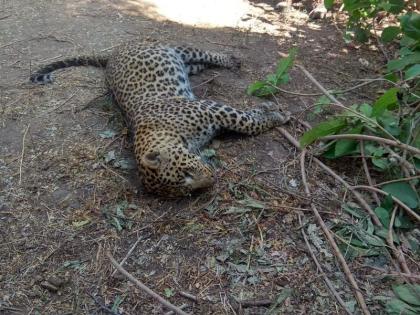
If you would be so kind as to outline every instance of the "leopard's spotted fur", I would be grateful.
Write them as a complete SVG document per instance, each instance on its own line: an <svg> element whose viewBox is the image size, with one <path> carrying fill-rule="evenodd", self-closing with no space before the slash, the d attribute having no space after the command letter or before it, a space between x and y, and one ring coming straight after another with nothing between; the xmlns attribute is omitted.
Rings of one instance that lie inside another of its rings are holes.
<svg viewBox="0 0 420 315"><path fill-rule="evenodd" d="M56 62L43 67L31 76L32 81L38 83L48 83L52 81L50 73L57 69L73 66L82 66L87 65L105 68L107 83L118 105L122 110L134 133L134 145L135 155L144 185L149 191L168 196L179 196L186 195L197 189L209 187L213 184L213 171L202 159L198 152L218 131L225 129L251 135L255 135L287 121L289 116L282 114L270 104L264 104L258 108L244 111L210 100L198 100L192 92L188 76L204 69L209 66L218 66L230 68L240 67L236 58L223 54L205 51L193 48L175 47L160 44L128 43L116 48L109 56L97 57L79 57Z"/></svg>

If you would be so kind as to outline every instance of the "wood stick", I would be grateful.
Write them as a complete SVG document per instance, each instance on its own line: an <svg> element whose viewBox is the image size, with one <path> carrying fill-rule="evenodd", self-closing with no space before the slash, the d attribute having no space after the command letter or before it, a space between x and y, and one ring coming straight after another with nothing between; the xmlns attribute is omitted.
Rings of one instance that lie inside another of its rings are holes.
<svg viewBox="0 0 420 315"><path fill-rule="evenodd" d="M177 314L182 315L188 315L188 314L179 308L163 298L159 295L149 288L144 284L135 278L122 267L118 263L108 251L106 255L110 260L113 266L121 273L131 282L135 284L138 287L149 295L156 300L165 307L173 311Z"/></svg>
<svg viewBox="0 0 420 315"><path fill-rule="evenodd" d="M360 307L364 315L370 315L367 305L354 277L349 268L334 239L322 218L319 213L314 203L311 203L311 207L317 220L323 231L329 243L333 250L335 255L339 262L346 276L353 288L354 293ZM301 166L301 170L302 182L304 186L306 195L310 198L311 193L307 182L305 168L305 162L306 150L303 150L300 158Z"/></svg>

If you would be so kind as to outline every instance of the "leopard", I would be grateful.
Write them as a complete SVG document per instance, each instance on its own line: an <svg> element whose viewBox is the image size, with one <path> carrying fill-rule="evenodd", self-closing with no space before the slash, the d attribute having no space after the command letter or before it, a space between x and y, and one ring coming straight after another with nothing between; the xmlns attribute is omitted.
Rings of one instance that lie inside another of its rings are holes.
<svg viewBox="0 0 420 315"><path fill-rule="evenodd" d="M235 71L241 67L240 59L232 55L183 45L172 45L158 42L152 43L131 41L114 47L111 52L65 58L42 66L30 76L30 81L39 84L53 83L52 72L64 68L82 66L90 66L104 69L106 86L116 104L120 108L133 135L133 143L134 153L140 177L146 191L169 198L187 196L200 191L209 189L215 182L215 169L202 154L202 150L215 136L224 131L230 131L251 136L255 136L289 121L290 113L281 111L275 103L263 102L254 108L247 110L238 109L218 101L197 98L192 91L189 76L196 74L208 68L221 67Z"/></svg>

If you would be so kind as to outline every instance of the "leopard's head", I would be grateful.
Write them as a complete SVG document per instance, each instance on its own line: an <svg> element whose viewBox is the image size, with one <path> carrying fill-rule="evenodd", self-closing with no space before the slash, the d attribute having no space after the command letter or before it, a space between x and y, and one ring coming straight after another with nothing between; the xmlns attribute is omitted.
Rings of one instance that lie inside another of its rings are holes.
<svg viewBox="0 0 420 315"><path fill-rule="evenodd" d="M211 168L197 155L190 152L183 146L174 146L169 148L165 148L160 150L152 150L145 153L141 156L139 163L139 167L143 182L145 187L148 191L169 197L175 197L186 196L197 190L207 188L213 185L214 181L213 172Z"/></svg>

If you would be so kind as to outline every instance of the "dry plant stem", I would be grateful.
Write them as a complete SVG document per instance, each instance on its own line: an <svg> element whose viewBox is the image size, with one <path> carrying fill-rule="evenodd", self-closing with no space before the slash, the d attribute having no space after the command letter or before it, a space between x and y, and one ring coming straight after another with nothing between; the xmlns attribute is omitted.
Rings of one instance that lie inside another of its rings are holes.
<svg viewBox="0 0 420 315"><path fill-rule="evenodd" d="M188 315L188 314L179 308L163 298L134 277L129 273L121 266L118 263L108 251L106 255L110 260L114 267L121 273L130 281L136 285L138 287L156 300L165 307L173 311L177 314L184 315Z"/></svg>
<svg viewBox="0 0 420 315"><path fill-rule="evenodd" d="M324 94L334 103L330 105L332 105L337 106L343 109L351 112L360 118L364 120L368 121L374 125L391 138L397 141L397 139L385 129L375 121L363 115L352 109L347 107L339 101L328 91L302 66L300 65L296 65Z"/></svg>
<svg viewBox="0 0 420 315"><path fill-rule="evenodd" d="M23 161L25 149L25 142L26 136L30 127L30 125L28 125L25 130L24 133L22 141L22 148L20 160L19 167L19 185L21 184L22 178L22 171Z"/></svg>
<svg viewBox="0 0 420 315"><path fill-rule="evenodd" d="M405 260L404 256L401 251L398 250L394 244L393 233L393 227L395 219L396 212L398 208L398 205L394 207L391 217L388 230L387 240L388 244L392 250L395 257L400 265L400 266L404 272L404 273L411 274L410 270L409 270Z"/></svg>
<svg viewBox="0 0 420 315"><path fill-rule="evenodd" d="M317 220L323 231L329 243L333 250L336 257L341 265L346 276L353 288L354 293L362 312L366 315L370 314L363 296L352 273L351 272L333 237L319 213L315 205L311 202L311 207ZM307 150L303 150L300 158L301 166L301 170L302 182L304 186L306 195L310 198L311 194L306 177L305 161L306 151Z"/></svg>
<svg viewBox="0 0 420 315"><path fill-rule="evenodd" d="M410 215L418 221L420 221L420 216L411 209L406 205L399 199L393 196L391 196L394 202L396 203L402 208ZM362 185L358 185L360 186L354 186L351 188L356 189L361 189L373 191L386 196L390 195L388 193L382 190L375 187Z"/></svg>
<svg viewBox="0 0 420 315"><path fill-rule="evenodd" d="M376 214L371 208L367 202L362 196L359 192L358 192L349 184L341 177L337 174L330 168L323 163L318 159L316 157L312 157L313 161L314 161L325 171L332 176L343 185L347 189L353 194L361 206L368 212L372 219L375 225L382 226L382 224L378 218ZM283 128L279 127L278 129L282 135L292 143L296 147L300 149L300 145L298 141Z"/></svg>
<svg viewBox="0 0 420 315"><path fill-rule="evenodd" d="M314 253L308 240L305 232L303 228L302 227L301 232L303 237L306 245L313 260L318 270L321 274L322 275L327 286L330 290L339 303L345 311L346 313L351 315L352 314L346 307L345 303L342 299L341 297L335 289L333 285L323 270ZM302 226L302 222L300 213L298 216L300 226Z"/></svg>
<svg viewBox="0 0 420 315"><path fill-rule="evenodd" d="M370 175L370 172L367 163L365 155L364 145L364 141L362 139L360 142L360 150L362 158L363 167L366 175L367 180L370 186L374 186L374 184ZM379 206L380 204L380 200L376 192L374 192L373 195L377 205Z"/></svg>
<svg viewBox="0 0 420 315"><path fill-rule="evenodd" d="M379 137L369 135L353 134L339 134L341 135L336 135L326 136L319 139L322 140L328 140L345 139L349 139L362 140L379 142L380 143L398 147L405 150L412 152L413 154L420 155L420 149L418 149L412 146L396 141Z"/></svg>

